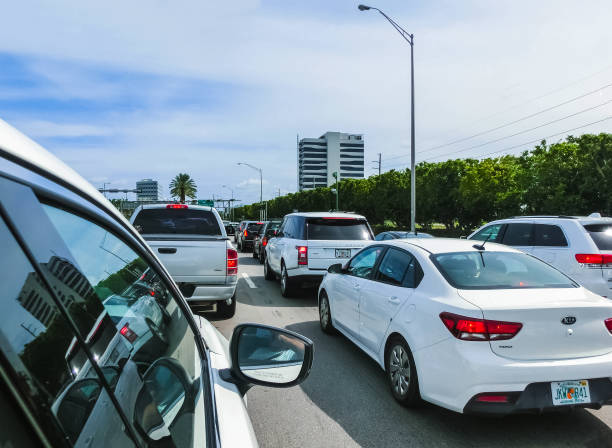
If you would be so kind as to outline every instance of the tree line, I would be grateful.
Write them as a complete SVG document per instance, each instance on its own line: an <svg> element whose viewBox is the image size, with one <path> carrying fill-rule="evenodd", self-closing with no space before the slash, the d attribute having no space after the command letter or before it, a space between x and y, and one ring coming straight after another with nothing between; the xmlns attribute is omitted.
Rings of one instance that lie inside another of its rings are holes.
<svg viewBox="0 0 612 448"><path fill-rule="evenodd" d="M420 162L416 168L417 224L426 232L435 223L443 224L449 233L465 233L488 221L519 215L543 214L564 215L582 215L597 212L608 216L612 215L612 134L568 136L565 141L549 144L544 140L533 149L517 156L511 155L481 159L457 159L434 163ZM346 179L339 183L339 209L363 214L374 225L408 228L410 218L410 169L390 171L363 179ZM330 188L318 188L278 197L267 202L268 217L281 217L294 211L326 211L335 208L335 195ZM259 215L259 203L236 207L235 216L245 219L257 219Z"/></svg>

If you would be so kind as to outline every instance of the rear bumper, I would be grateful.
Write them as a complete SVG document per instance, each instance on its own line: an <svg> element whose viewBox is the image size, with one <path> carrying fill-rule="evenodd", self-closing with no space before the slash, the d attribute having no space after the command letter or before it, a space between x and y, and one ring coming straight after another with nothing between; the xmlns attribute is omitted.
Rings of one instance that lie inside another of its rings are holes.
<svg viewBox="0 0 612 448"><path fill-rule="evenodd" d="M187 283L179 283L178 286L187 302L198 301L196 302L209 301L213 302L216 301L226 300L233 297L236 289L237 283L232 283L228 285L207 285Z"/></svg>
<svg viewBox="0 0 612 448"><path fill-rule="evenodd" d="M312 283L320 283L327 272L327 270L321 269L310 269L307 267L298 267L300 268L290 269L286 273L293 282Z"/></svg>

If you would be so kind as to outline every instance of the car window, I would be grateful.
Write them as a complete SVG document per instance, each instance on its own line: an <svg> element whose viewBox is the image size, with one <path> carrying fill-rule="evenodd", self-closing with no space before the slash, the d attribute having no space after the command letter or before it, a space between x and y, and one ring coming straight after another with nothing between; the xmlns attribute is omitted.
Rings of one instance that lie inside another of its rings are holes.
<svg viewBox="0 0 612 448"><path fill-rule="evenodd" d="M483 241L497 242L500 236L500 232L504 224L494 224L485 227L472 236L470 239L474 240Z"/></svg>
<svg viewBox="0 0 612 448"><path fill-rule="evenodd" d="M133 223L140 233L147 234L182 234L195 235L218 236L222 235L221 228L214 213L208 210L180 208L155 208L151 209L142 209L137 215Z"/></svg>
<svg viewBox="0 0 612 448"><path fill-rule="evenodd" d="M294 233L294 225L295 221L294 217L288 217L284 225L283 232L283 236L287 238L295 238Z"/></svg>
<svg viewBox="0 0 612 448"><path fill-rule="evenodd" d="M513 246L531 246L533 243L533 229L534 225L530 223L509 223L504 233L502 243L506 245Z"/></svg>
<svg viewBox="0 0 612 448"><path fill-rule="evenodd" d="M253 222L255 223L249 223L247 226L247 231L250 233L259 233L263 226L263 223L257 223Z"/></svg>
<svg viewBox="0 0 612 448"><path fill-rule="evenodd" d="M74 372L69 359L70 353L80 353L79 360L80 366L89 362L88 358L41 278L30 263L4 223L0 219L0 244L4 253L0 260L0 283L3 289L3 299L0 303L0 312L4 317L0 333L0 347L16 372L23 399L38 413L38 422L52 434L54 429L60 428L74 446L102 447L109 446L134 446L127 432L120 430L124 425L95 371L91 369ZM73 284L74 271L70 271L65 264L57 264L57 258L52 256L50 262L40 265L53 285L54 293L65 308L71 310L76 325L81 328L101 322L89 313L97 308L83 296L76 297L76 290L85 286L78 280ZM101 339L94 333L89 341ZM82 394L77 393L80 382ZM59 280L62 276L68 283ZM85 400L77 399L84 396Z"/></svg>
<svg viewBox="0 0 612 448"><path fill-rule="evenodd" d="M540 224L535 224L535 237L534 246L544 246L563 247L568 246L567 241L560 227L556 225Z"/></svg>
<svg viewBox="0 0 612 448"><path fill-rule="evenodd" d="M583 226L587 231L592 239L600 250L612 251L612 224L589 224Z"/></svg>
<svg viewBox="0 0 612 448"><path fill-rule="evenodd" d="M371 272L384 248L380 246L368 248L358 253L350 262L347 271L349 275L364 278L369 277Z"/></svg>
<svg viewBox="0 0 612 448"><path fill-rule="evenodd" d="M309 218L307 221L307 240L372 240L373 238L366 221L362 219L352 218Z"/></svg>
<svg viewBox="0 0 612 448"><path fill-rule="evenodd" d="M480 252L469 252L449 253L433 255L431 257L438 269L452 286L459 289L516 289L539 288L573 288L579 286L570 279L552 267L534 257L523 253L478 251Z"/></svg>
<svg viewBox="0 0 612 448"><path fill-rule="evenodd" d="M199 356L195 343L195 336L172 294L152 267L130 247L111 232L85 219L61 209L46 205L44 209L78 265L72 268L81 272L101 309L95 325L90 331L110 335L92 348L96 355L96 360L100 366L122 366L116 385L120 404L126 413L132 416L136 398L135 391L143 390L142 376L160 359L172 359L178 362L188 378L195 384L201 374L198 368ZM161 411L163 405L149 384L146 390L152 407L150 412L159 412L158 420L167 423L160 431L169 435L176 447L191 446L195 431L205 430L202 414L194 411L195 403L187 403L171 415L175 421L181 420L181 424L173 424ZM91 368L88 362L81 364L71 361L74 374L79 375Z"/></svg>
<svg viewBox="0 0 612 448"><path fill-rule="evenodd" d="M405 252L392 248L390 248L386 253L377 270L376 276L376 280L393 285L401 286L413 257Z"/></svg>

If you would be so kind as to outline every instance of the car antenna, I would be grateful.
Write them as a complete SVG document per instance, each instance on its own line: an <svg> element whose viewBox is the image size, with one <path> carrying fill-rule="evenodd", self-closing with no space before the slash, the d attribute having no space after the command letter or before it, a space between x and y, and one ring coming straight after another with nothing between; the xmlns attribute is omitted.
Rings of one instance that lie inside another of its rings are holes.
<svg viewBox="0 0 612 448"><path fill-rule="evenodd" d="M480 244L474 244L472 247L480 251L484 251L485 249L485 244L490 238L492 234L490 233L484 241Z"/></svg>

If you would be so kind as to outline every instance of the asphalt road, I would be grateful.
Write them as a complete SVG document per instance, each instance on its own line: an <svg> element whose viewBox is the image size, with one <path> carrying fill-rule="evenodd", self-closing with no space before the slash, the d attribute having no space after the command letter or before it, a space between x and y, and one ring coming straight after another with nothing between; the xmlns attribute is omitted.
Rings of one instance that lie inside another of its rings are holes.
<svg viewBox="0 0 612 448"><path fill-rule="evenodd" d="M230 320L213 322L228 339L235 325L245 322L263 323L290 329L309 337L315 343L315 357L309 378L299 386L288 389L278 389L255 387L248 392L248 409L261 447L388 447L392 446L413 447L586 447L595 448L612 447L612 405L596 411L578 409L570 412L540 415L524 415L501 418L483 418L462 415L428 404L416 409L406 409L396 403L389 392L383 372L378 365L343 336L327 336L319 328L316 294L315 290L306 290L298 298L286 299L280 295L278 282L267 282L263 276L263 266L246 254L240 254L237 314ZM246 273L251 284L244 277Z"/></svg>

